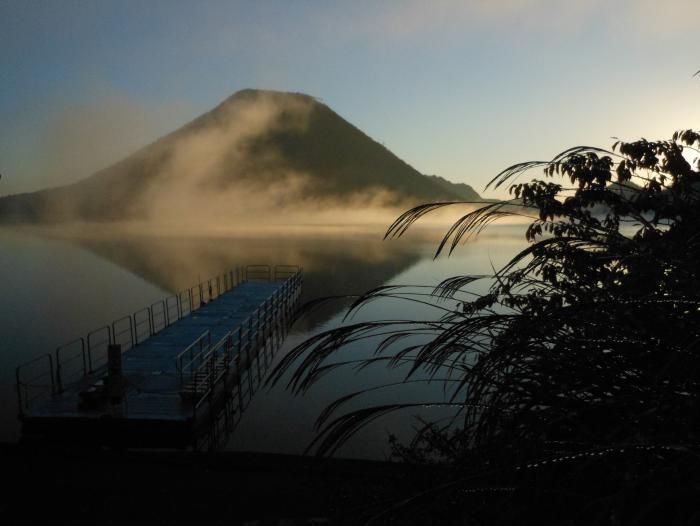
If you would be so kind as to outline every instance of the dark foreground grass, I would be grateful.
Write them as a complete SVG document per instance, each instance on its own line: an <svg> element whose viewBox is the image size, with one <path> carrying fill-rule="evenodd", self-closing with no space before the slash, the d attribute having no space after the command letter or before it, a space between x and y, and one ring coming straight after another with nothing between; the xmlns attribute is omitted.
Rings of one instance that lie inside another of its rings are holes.
<svg viewBox="0 0 700 526"><path fill-rule="evenodd" d="M0 513L4 524L128 524L145 522L153 524L228 524L360 524L396 501L423 489L425 480L437 480L434 471L391 463L359 460L325 459L287 455L227 452L210 453L52 449L5 444L0 449L5 488L0 495Z"/></svg>
<svg viewBox="0 0 700 526"><path fill-rule="evenodd" d="M506 472L472 474L453 469L374 461L335 459L272 454L228 452L210 453L50 449L5 444L0 449L5 487L0 498L0 511L4 524L219 524L235 525L294 524L601 524L596 507L588 504L597 499L617 500L617 508L629 511L626 515L605 517L605 524L695 524L699 516L692 513L700 482L700 461L680 451L653 451L630 447L627 451L602 451L562 460L547 459ZM630 473L635 473L635 491L620 495L620 488L630 486ZM610 467L624 465L623 471Z"/></svg>

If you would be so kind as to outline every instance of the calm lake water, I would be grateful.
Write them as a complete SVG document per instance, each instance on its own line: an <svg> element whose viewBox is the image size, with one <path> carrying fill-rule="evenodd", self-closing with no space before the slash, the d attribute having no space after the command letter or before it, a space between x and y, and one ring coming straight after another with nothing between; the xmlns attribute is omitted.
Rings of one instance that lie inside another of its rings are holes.
<svg viewBox="0 0 700 526"><path fill-rule="evenodd" d="M454 274L490 274L524 246L524 228L515 226L494 226L478 239L460 247L454 255L433 260L438 234L419 231L399 240L383 241L381 232L343 230L299 231L282 236L243 237L171 236L109 234L58 235L54 233L0 229L0 295L2 302L0 330L0 441L15 441L19 436L14 372L17 365L103 325L234 266L250 264L300 264L305 271L303 300L326 296L361 293L384 284L433 285ZM358 374L349 369L336 370L303 396L294 396L281 384L257 392L226 448L238 450L289 453L302 453L315 435L315 418L328 403L352 391L400 379L401 372L374 366ZM382 418L361 432L339 451L340 456L380 458L386 455L388 431L407 438L417 421L406 411ZM328 304L297 323L276 356L276 360L310 335L341 324L347 303L339 302ZM383 300L371 304L354 319L410 319L435 317L440 314L413 303ZM406 399L424 400L442 396L441 386L417 384L407 388L373 390L348 408ZM372 342L343 349L337 359L357 359L372 354ZM485 291L486 283L474 287Z"/></svg>

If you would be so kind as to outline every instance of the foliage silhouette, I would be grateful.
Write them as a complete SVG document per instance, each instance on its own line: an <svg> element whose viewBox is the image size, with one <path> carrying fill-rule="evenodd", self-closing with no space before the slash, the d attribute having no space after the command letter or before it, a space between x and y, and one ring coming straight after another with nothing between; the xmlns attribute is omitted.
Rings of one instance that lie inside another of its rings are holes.
<svg viewBox="0 0 700 526"><path fill-rule="evenodd" d="M513 199L486 204L463 215L445 234L435 254L448 253L498 219L515 216L531 218L525 235L530 244L493 275L489 293L474 298L465 287L485 276L455 276L426 293L405 292L399 287L383 287L369 292L353 303L351 313L380 297L394 297L429 303L444 311L438 320L376 321L350 324L316 335L289 353L276 369L274 380L292 368L290 388L303 393L328 371L343 366L410 365L404 381L423 379L450 383L449 396L433 405L455 407L455 415L445 423L426 421L410 445L394 444L394 451L405 460L446 463L454 470L452 478L437 485L434 493L415 496L386 512L400 517L410 505L441 502L464 517L507 524L549 520L609 524L661 521L692 524L700 515L693 503L700 495L698 444L700 440L700 160L700 133L684 129L665 141L616 142L611 150L582 146L568 149L549 161L519 163L502 171L489 185L497 188L507 184ZM415 409L417 404L390 404L339 413L345 402L361 395L360 391L334 403L319 418L320 433L313 446L317 454L330 454L369 421L394 411ZM357 362L329 363L335 352L349 343L380 338L375 357ZM428 203L405 212L387 229L386 238L399 237L425 214L456 203ZM515 180L533 169L542 169L545 177L520 184ZM428 341L413 346L407 343L415 334L428 335Z"/></svg>

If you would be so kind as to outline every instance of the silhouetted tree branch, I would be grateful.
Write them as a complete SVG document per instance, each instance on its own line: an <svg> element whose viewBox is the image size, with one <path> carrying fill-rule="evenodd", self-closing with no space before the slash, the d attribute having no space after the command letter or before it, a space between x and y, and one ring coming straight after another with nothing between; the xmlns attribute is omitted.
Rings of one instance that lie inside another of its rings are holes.
<svg viewBox="0 0 700 526"><path fill-rule="evenodd" d="M636 507L656 503L639 517L662 519L672 502L686 519L692 515L688 499L679 500L680 477L697 474L683 489L697 500L700 430L700 164L696 156L700 145L700 133L684 129L665 141L616 142L611 150L582 146L566 150L549 161L521 163L505 169L489 184L498 187L510 183L511 200L485 204L461 217L445 234L436 252L451 251L495 221L509 216L533 217L525 233L529 245L495 274L488 294L470 298L465 287L484 276L456 276L445 281L427 296L412 298L444 309L438 320L377 321L352 324L319 334L293 350L278 367L276 377L293 368L292 389L306 390L321 377L335 351L354 341L381 338L375 357L363 363L411 364L405 379L408 384L419 373L437 382L450 381L450 400L425 402L455 404L457 418L444 427L427 420L409 445L394 444L394 451L406 461L444 461L470 476L467 483L457 477L448 491L483 488L506 476L514 491L473 493L496 515L499 507L489 508L494 502L519 502L528 491L538 499L562 487L573 494L560 501L594 522L635 518ZM344 405L343 399L323 413L316 443L320 454L331 453L363 425L390 412L416 408L416 404L390 404L337 414ZM386 237L399 237L425 215L450 204L433 203L409 209L389 227ZM353 311L379 297L407 298L400 287L371 291L354 303ZM545 178L518 184L515 178L540 168ZM419 345L404 343L417 333L429 338ZM462 506L471 501L460 493ZM537 488L527 486L537 479Z"/></svg>

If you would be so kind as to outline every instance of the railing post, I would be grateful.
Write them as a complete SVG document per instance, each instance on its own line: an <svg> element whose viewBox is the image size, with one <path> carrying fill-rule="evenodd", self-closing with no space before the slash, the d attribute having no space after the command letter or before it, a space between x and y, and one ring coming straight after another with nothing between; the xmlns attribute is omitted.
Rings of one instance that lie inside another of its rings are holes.
<svg viewBox="0 0 700 526"><path fill-rule="evenodd" d="M246 365L248 373L249 385L249 393L251 397L253 390L253 385L251 371L252 364L251 360L252 340L252 316L248 318L248 331L247 335L246 356Z"/></svg>
<svg viewBox="0 0 700 526"><path fill-rule="evenodd" d="M110 404L120 404L124 396L124 383L122 367L122 350L120 344L113 344L108 347L108 380L107 385Z"/></svg>
<svg viewBox="0 0 700 526"><path fill-rule="evenodd" d="M264 326L263 333L264 335L263 348L264 366L266 370L268 365L267 349L268 345L267 345L270 338L270 327L271 323L269 317L269 297L264 303L263 312L264 322Z"/></svg>
<svg viewBox="0 0 700 526"><path fill-rule="evenodd" d="M261 380L260 367L260 349L264 342L264 341L261 342L262 332L261 327L261 310L259 307L257 310L257 319L256 348L255 357L257 364L257 368L258 386Z"/></svg>
<svg viewBox="0 0 700 526"><path fill-rule="evenodd" d="M281 325L279 317L279 289L274 297L273 306L273 319L275 335L277 342L279 342L281 335Z"/></svg>
<svg viewBox="0 0 700 526"><path fill-rule="evenodd" d="M17 367L15 371L16 382L16 386L18 401L18 405L19 415L21 418L24 414L24 407L22 394L22 390L20 374L20 367Z"/></svg>
<svg viewBox="0 0 700 526"><path fill-rule="evenodd" d="M56 390L55 383L54 383L56 378L54 374L54 370L53 357L49 354L48 353L49 365L50 373L51 385L52 383L51 387L52 395Z"/></svg>
<svg viewBox="0 0 700 526"><path fill-rule="evenodd" d="M193 374L193 370L192 367L193 363L192 352L192 348L189 348L187 355L190 368L189 371L189 382L194 384L195 394L196 396L197 392L196 378ZM183 372L185 367L183 365Z"/></svg>
<svg viewBox="0 0 700 526"><path fill-rule="evenodd" d="M87 359L88 359L88 374L92 374L93 372L92 355L90 342L89 335L88 336Z"/></svg>
<svg viewBox="0 0 700 526"><path fill-rule="evenodd" d="M176 357L176 370L180 378L180 388L182 388L184 384L184 380L182 368L182 356L181 354Z"/></svg>
<svg viewBox="0 0 700 526"><path fill-rule="evenodd" d="M213 389L216 371L216 358L215 353L210 351L209 366L209 375L208 379L209 389Z"/></svg>
<svg viewBox="0 0 700 526"><path fill-rule="evenodd" d="M134 315L132 315L130 319L130 323L132 323L134 328L134 340L136 345L138 345L138 335L137 330L138 332L138 327L135 320Z"/></svg>
<svg viewBox="0 0 700 526"><path fill-rule="evenodd" d="M81 343L81 351L83 366L83 376L86 377L88 376L88 371L86 359L86 351L84 338L81 337L80 341Z"/></svg>
<svg viewBox="0 0 700 526"><path fill-rule="evenodd" d="M230 331L226 336L226 340L224 348L224 365L227 370L229 369L232 353L233 344L232 339L232 334Z"/></svg>
<svg viewBox="0 0 700 526"><path fill-rule="evenodd" d="M134 348L135 332L135 326L133 325L131 317L127 317L129 318L130 328L130 335L131 339L130 344L130 348Z"/></svg>
<svg viewBox="0 0 700 526"><path fill-rule="evenodd" d="M59 352L60 348L57 348L56 353L56 370L55 374L56 382L56 393L59 394L63 392L62 371Z"/></svg>
<svg viewBox="0 0 700 526"><path fill-rule="evenodd" d="M272 332L274 323L272 313L272 298L268 298L266 302L265 311L265 318L267 321L267 337L272 339Z"/></svg>
<svg viewBox="0 0 700 526"><path fill-rule="evenodd" d="M239 326L238 333L238 351L236 354L236 371L238 390L240 411L244 410L243 409L242 381L241 375L242 375L241 367L240 363L241 351L241 329Z"/></svg>

